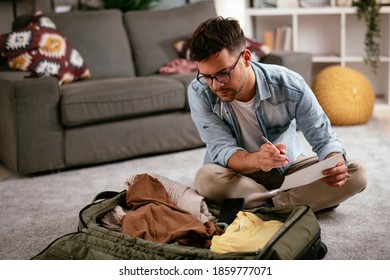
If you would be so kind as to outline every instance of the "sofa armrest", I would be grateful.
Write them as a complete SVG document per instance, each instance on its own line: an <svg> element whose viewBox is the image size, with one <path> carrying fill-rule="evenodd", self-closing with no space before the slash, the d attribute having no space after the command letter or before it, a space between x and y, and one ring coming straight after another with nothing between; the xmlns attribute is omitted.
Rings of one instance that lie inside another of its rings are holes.
<svg viewBox="0 0 390 280"><path fill-rule="evenodd" d="M273 51L268 55L261 60L262 63L271 64L275 64L283 66L291 70L296 72L301 75L309 86L311 86L312 74L312 53L300 52L277 51Z"/></svg>
<svg viewBox="0 0 390 280"><path fill-rule="evenodd" d="M9 168L21 174L25 174L34 173L45 170L52 170L64 167L63 144L63 130L61 125L59 108L60 96L59 88L57 79L52 77L48 77L24 79L25 73L10 71L0 71L0 161Z"/></svg>

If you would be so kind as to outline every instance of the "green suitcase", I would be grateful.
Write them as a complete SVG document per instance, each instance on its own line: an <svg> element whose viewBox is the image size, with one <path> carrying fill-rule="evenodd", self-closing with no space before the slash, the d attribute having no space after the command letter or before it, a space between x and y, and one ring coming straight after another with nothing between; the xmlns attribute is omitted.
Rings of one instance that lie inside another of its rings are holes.
<svg viewBox="0 0 390 280"><path fill-rule="evenodd" d="M102 192L95 197L92 203L86 206L80 211L78 231L61 237L54 241L40 253L31 259L37 260L58 259L62 260L69 259L108 260L112 259L117 260L131 259L136 260L249 260L266 259L271 260L280 259L322 259L327 253L326 245L321 240L321 233L319 224L312 210L307 206L281 206L269 208L261 207L252 211L263 220L279 220L284 223L277 233L272 237L261 251L238 253L240 252L218 254L206 249L174 244L166 244L149 241L104 228L100 223L103 215L118 205L125 206L126 196L126 191L118 192ZM212 213L218 216L219 209L209 206Z"/></svg>

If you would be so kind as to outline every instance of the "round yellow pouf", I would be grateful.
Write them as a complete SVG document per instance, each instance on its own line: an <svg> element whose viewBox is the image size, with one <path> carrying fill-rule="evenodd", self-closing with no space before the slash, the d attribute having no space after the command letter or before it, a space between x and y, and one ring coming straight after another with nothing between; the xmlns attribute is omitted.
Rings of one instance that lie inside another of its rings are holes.
<svg viewBox="0 0 390 280"><path fill-rule="evenodd" d="M316 76L313 82L312 87L314 93L318 101L329 118L332 124L337 125L354 125L367 123L371 116L373 111L375 100L375 94L369 81L363 74L351 68L340 66L330 66L320 71Z"/></svg>

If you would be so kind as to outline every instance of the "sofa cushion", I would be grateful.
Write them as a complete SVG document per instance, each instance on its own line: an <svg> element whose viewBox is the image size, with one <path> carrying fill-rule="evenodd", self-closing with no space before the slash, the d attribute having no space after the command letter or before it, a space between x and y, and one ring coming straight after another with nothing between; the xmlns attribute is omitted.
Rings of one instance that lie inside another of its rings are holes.
<svg viewBox="0 0 390 280"><path fill-rule="evenodd" d="M196 79L196 74L198 73L194 72L196 73L183 74L179 74L161 75L152 75L155 77L163 77L169 79L174 79L182 83L185 89L188 89L189 86L192 81L192 80ZM190 110L189 107L187 95L186 94L185 110Z"/></svg>
<svg viewBox="0 0 390 280"><path fill-rule="evenodd" d="M138 11L127 12L124 17L125 21L125 25L128 32L133 51L135 66L138 75L142 76L154 74L158 73L161 66L165 65L179 56L173 47L173 44L181 39L189 38L198 25L205 20L216 15L215 7L213 1L202 1L191 4L166 10Z"/></svg>
<svg viewBox="0 0 390 280"><path fill-rule="evenodd" d="M56 25L48 17L44 16L40 13L37 13L26 26L20 28L10 33L0 36L0 44L1 54L8 59L8 64L11 69L25 71L31 71L31 77L47 76L49 75L57 77L60 85L91 76L89 70L86 66L82 57L78 51L72 47L69 41L64 37L60 31L56 29Z"/></svg>
<svg viewBox="0 0 390 280"><path fill-rule="evenodd" d="M141 77L131 78L117 78L97 80L90 80L81 82L76 85L70 84L63 87L62 92L61 106L62 112L62 121L65 126L72 126L97 122L107 121L116 119L137 117L167 111L184 109L186 104L186 90L180 81L172 79L153 77Z"/></svg>
<svg viewBox="0 0 390 280"><path fill-rule="evenodd" d="M50 17L62 32L72 43L74 47L82 53L85 61L89 68L93 78L95 79L117 77L130 77L135 75L134 66L132 60L131 51L126 32L123 25L123 14L118 10L103 10L99 11L77 11L66 13L62 13L50 14Z"/></svg>

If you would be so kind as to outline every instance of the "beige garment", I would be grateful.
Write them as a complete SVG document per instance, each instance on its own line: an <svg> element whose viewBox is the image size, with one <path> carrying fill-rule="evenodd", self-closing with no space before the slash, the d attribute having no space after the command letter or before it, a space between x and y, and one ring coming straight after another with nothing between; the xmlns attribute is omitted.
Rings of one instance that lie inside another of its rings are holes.
<svg viewBox="0 0 390 280"><path fill-rule="evenodd" d="M276 220L264 221L252 213L239 211L233 223L228 226L224 234L212 238L210 250L220 254L232 252L254 252L263 249L267 243L276 233L282 226L282 222Z"/></svg>
<svg viewBox="0 0 390 280"><path fill-rule="evenodd" d="M110 230L121 232L122 228L121 224L124 217L128 211L129 210L126 210L122 207L118 205L111 210L106 213L105 214L101 220L101 225L106 228Z"/></svg>

